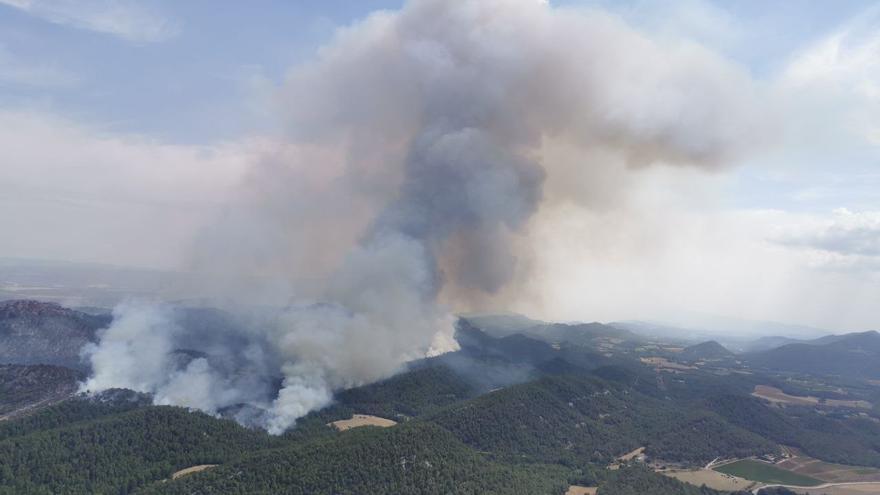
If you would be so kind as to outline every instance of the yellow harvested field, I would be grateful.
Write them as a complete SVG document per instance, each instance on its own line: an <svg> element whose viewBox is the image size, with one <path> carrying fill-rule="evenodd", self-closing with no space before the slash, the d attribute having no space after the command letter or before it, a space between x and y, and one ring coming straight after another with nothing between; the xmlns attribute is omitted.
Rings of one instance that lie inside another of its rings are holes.
<svg viewBox="0 0 880 495"><path fill-rule="evenodd" d="M367 426L390 427L397 424L395 421L370 415L356 414L351 419L334 421L334 422L327 424L334 426L340 431L344 431L353 428Z"/></svg>
<svg viewBox="0 0 880 495"><path fill-rule="evenodd" d="M173 473L172 476L172 480L174 480L184 476L202 471L217 466L216 464L206 464L204 465L198 465L183 469Z"/></svg>
<svg viewBox="0 0 880 495"><path fill-rule="evenodd" d="M880 483L861 483L859 484L852 484L831 486L823 488L805 489L798 489L798 491L811 495L866 495L871 494L875 495L880 493Z"/></svg>
<svg viewBox="0 0 880 495"><path fill-rule="evenodd" d="M747 490L753 487L756 483L752 481L741 478L728 475L709 469L698 469L694 470L680 470L660 471L660 473L665 475L696 486L701 486L704 484L710 488L722 491L732 491Z"/></svg>
<svg viewBox="0 0 880 495"><path fill-rule="evenodd" d="M859 400L846 400L828 399L821 403L818 398L810 396L795 396L787 394L778 388L764 385L756 385L754 390L751 395L771 402L780 404L803 405L821 405L833 407L871 408L871 404L865 401Z"/></svg>
<svg viewBox="0 0 880 495"><path fill-rule="evenodd" d="M571 485L568 489L565 495L596 495L598 488L596 487L587 487L575 485Z"/></svg>

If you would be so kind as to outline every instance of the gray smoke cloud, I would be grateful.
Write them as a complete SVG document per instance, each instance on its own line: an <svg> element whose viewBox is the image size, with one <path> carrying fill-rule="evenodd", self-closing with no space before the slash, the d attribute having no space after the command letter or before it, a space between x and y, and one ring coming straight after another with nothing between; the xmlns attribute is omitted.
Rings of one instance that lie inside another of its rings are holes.
<svg viewBox="0 0 880 495"><path fill-rule="evenodd" d="M292 70L276 96L285 124L284 136L252 170L225 215L205 231L194 250L193 268L212 282L200 290L206 297L252 308L236 312L240 324L221 339L186 339L190 332L169 310L152 306L123 306L98 344L83 350L95 372L83 387L92 390L123 386L154 394L156 402L185 405L212 412L243 403L262 410L257 424L280 433L303 415L332 401L333 391L388 377L408 360L452 347L450 314L484 298L501 297L528 282L528 227L538 209L557 202L593 203L597 197L624 195L625 182L606 178L620 170L663 164L716 169L748 151L761 137L761 115L754 114L756 91L747 75L702 47L684 42L652 40L600 11L555 8L535 0L414 0L397 12L380 12L342 30L307 63ZM282 380L277 394L270 385L275 378ZM192 351L180 360L181 349Z"/></svg>

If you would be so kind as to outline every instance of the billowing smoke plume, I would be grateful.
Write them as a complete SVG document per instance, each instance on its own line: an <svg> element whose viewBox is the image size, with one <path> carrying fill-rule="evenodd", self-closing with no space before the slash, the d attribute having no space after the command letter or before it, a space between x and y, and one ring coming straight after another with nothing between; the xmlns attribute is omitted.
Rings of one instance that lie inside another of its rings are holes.
<svg viewBox="0 0 880 495"><path fill-rule="evenodd" d="M228 337L186 341L188 332L166 309L124 307L96 347L85 350L96 372L85 388L125 386L156 394L156 402L188 405L211 411L243 403L265 411L259 422L278 433L309 411L329 403L334 390L376 380L394 373L403 362L423 355L450 333L450 312L514 290L527 281L528 227L538 209L559 202L591 203L591 197L623 195L624 182L606 179L615 170L663 164L715 168L748 150L757 130L750 79L725 62L691 43L653 41L601 12L559 9L535 0L415 0L398 12L381 12L343 30L309 62L293 70L277 94L286 136L254 168L224 217L204 233L194 252L194 269L211 279L210 294L261 307L239 313L238 341ZM272 377L281 377L280 392L271 391Z"/></svg>

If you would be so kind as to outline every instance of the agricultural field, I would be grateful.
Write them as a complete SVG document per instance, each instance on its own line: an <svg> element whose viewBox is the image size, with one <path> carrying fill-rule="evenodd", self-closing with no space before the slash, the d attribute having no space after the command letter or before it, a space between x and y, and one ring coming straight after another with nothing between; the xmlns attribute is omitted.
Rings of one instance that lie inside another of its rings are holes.
<svg viewBox="0 0 880 495"><path fill-rule="evenodd" d="M829 483L844 482L880 482L880 469L865 467L844 465L825 462L805 455L793 448L786 448L790 454L789 458L776 464L775 466L800 474L812 477Z"/></svg>
<svg viewBox="0 0 880 495"><path fill-rule="evenodd" d="M710 488L721 491L738 491L747 490L753 488L757 483L746 479L714 471L710 469L693 469L691 470L678 470L658 471L662 474L696 486L706 485Z"/></svg>
<svg viewBox="0 0 880 495"><path fill-rule="evenodd" d="M802 405L808 406L813 405L822 405L830 407L842 407L870 409L872 404L862 400L848 400L828 399L821 402L819 398L810 396L795 396L787 394L778 388L764 385L756 385L754 390L751 395L777 404Z"/></svg>
<svg viewBox="0 0 880 495"><path fill-rule="evenodd" d="M875 495L880 492L880 483L861 483L859 484L850 484L810 489L803 491L804 494L809 495Z"/></svg>
<svg viewBox="0 0 880 495"><path fill-rule="evenodd" d="M822 484L822 481L809 476L785 470L768 463L749 459L744 459L725 464L712 468L716 471L749 480L770 484L779 484L810 487Z"/></svg>

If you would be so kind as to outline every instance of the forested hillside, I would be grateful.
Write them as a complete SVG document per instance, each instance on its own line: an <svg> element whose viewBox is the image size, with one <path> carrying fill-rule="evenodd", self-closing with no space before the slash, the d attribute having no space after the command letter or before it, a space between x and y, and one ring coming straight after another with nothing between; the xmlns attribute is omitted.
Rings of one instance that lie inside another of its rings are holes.
<svg viewBox="0 0 880 495"><path fill-rule="evenodd" d="M838 375L848 377L876 379L880 376L880 333L875 331L831 336L804 343L792 343L773 349L748 355L748 360L754 366L771 370L795 372L816 375Z"/></svg>
<svg viewBox="0 0 880 495"><path fill-rule="evenodd" d="M0 364L0 418L6 419L25 414L34 409L54 403L64 399L75 393L78 387L77 382L82 378L82 374L72 369L55 366L43 365L8 365Z"/></svg>
<svg viewBox="0 0 880 495"><path fill-rule="evenodd" d="M261 431L249 430L227 420L219 420L201 413L193 413L181 408L150 406L84 420L46 429L22 428L0 442L0 493L12 494L33 493L128 493L145 484L168 477L175 471L192 465L222 463L236 458L246 452L272 447L278 440Z"/></svg>
<svg viewBox="0 0 880 495"><path fill-rule="evenodd" d="M168 493L172 494L271 493L310 494L563 494L569 484L600 487L600 494L716 494L653 472L647 465L702 466L716 458L737 458L781 453L779 445L793 446L821 460L880 467L880 426L865 409L856 410L772 404L749 395L757 384L780 386L794 393L811 394L811 380L749 372L731 372L716 364L729 355L713 343L676 351L654 344L623 342L611 327L586 325L578 342L552 341L579 327L543 325L544 336L512 334L494 337L471 325L459 326L460 351L409 363L406 371L379 382L338 392L333 403L300 419L295 427L276 437L229 420L173 407L151 405L152 397L125 390L110 390L94 396L79 395L53 405L51 400L11 420L0 422L0 494ZM5 403L40 400L57 389L70 396L79 374L65 368L4 366ZM342 432L327 424L355 414L373 415L399 423L389 428L364 427ZM870 384L849 388L845 379L819 389L821 396L872 398ZM187 313L202 333L209 334L213 323L228 321L221 313L200 310ZM173 472L197 465L217 465L205 471L170 481ZM616 459L643 446L645 459L627 464ZM657 352L667 357L642 361L643 352ZM244 409L233 406L220 413L231 418ZM712 367L700 368L700 359L716 359Z"/></svg>
<svg viewBox="0 0 880 495"><path fill-rule="evenodd" d="M790 408L784 411L769 407L756 398L733 396L720 396L707 401L710 407L729 422L744 427L778 443L799 448L808 454L830 462L880 467L880 424L871 419L859 417L835 417L819 414L808 408Z"/></svg>
<svg viewBox="0 0 880 495"><path fill-rule="evenodd" d="M445 366L420 366L407 373L401 374L381 382L343 391L338 394L337 399L341 405L361 413L393 418L412 417L436 411L445 406L471 397L477 394L475 388L469 381Z"/></svg>
<svg viewBox="0 0 880 495"><path fill-rule="evenodd" d="M449 408L431 418L457 435L461 440L477 449L503 455L526 456L535 460L573 465L590 462L608 463L615 457L645 445L650 456L666 460L705 463L720 455L755 455L777 451L774 444L750 432L727 423L711 412L683 409L596 378L571 376L552 376L533 382L507 388Z"/></svg>
<svg viewBox="0 0 880 495"><path fill-rule="evenodd" d="M79 353L80 349L87 343L95 340L97 331L110 323L110 317L103 315L93 315L63 307L58 304L25 300L21 301L0 301L0 363L11 364L49 364L84 369Z"/></svg>
<svg viewBox="0 0 880 495"><path fill-rule="evenodd" d="M541 495L561 494L576 472L561 466L534 464L506 464L493 461L492 457L469 449L458 441L448 432L430 423L416 422L385 430L370 428L348 431L333 437L246 456L240 460L175 482L155 484L143 492L153 494L205 494L209 493L319 495L325 494L426 495L456 494Z"/></svg>

